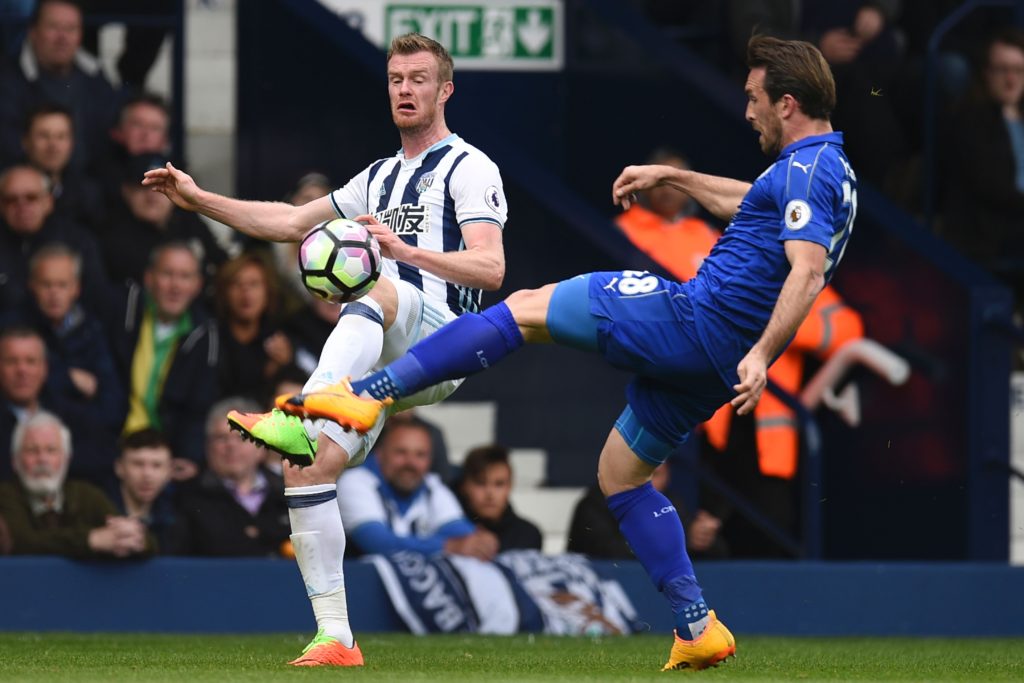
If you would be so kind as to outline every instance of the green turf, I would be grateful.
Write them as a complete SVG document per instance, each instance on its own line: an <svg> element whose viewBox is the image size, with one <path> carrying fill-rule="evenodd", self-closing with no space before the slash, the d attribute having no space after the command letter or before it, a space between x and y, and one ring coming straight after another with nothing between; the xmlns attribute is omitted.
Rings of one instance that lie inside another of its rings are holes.
<svg viewBox="0 0 1024 683"><path fill-rule="evenodd" d="M297 635L255 636L196 636L100 634L0 634L0 681L181 681L192 683L231 681L338 680L419 682L486 681L664 681L667 677L696 675L708 679L753 680L985 680L1024 680L1024 639L915 639L899 638L843 639L739 637L739 656L714 670L698 673L658 673L671 641L663 637L599 638L439 636L423 638L389 634L365 634L359 639L368 664L360 670L293 669L283 663L300 652L305 640Z"/></svg>

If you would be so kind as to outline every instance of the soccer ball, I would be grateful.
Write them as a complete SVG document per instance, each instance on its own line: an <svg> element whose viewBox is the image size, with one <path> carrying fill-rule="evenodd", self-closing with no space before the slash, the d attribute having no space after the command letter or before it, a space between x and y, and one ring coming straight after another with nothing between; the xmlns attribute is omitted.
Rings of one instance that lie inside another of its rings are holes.
<svg viewBox="0 0 1024 683"><path fill-rule="evenodd" d="M306 288L314 295L332 303L345 303L365 295L376 283L380 275L382 263L379 243L364 225L348 219L333 219L319 224L302 240L298 256L301 279Z"/></svg>

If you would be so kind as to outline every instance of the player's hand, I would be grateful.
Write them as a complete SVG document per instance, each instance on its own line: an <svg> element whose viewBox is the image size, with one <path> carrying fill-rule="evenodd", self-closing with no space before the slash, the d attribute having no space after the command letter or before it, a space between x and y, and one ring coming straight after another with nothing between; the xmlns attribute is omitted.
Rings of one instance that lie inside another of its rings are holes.
<svg viewBox="0 0 1024 683"><path fill-rule="evenodd" d="M176 168L169 161L164 168L151 169L143 175L142 184L154 191L162 193L178 206L189 211L195 211L199 209L201 190L191 176Z"/></svg>
<svg viewBox="0 0 1024 683"><path fill-rule="evenodd" d="M654 165L645 165L641 166L626 166L613 183L612 192L613 204L622 206L622 208L628 210L637 199L636 192L652 188L660 184L664 178L664 171L666 167Z"/></svg>
<svg viewBox="0 0 1024 683"><path fill-rule="evenodd" d="M401 261L411 246L402 241L388 226L381 223L371 214L358 215L354 220L366 225L368 229L376 238L381 248L381 252L384 257Z"/></svg>
<svg viewBox="0 0 1024 683"><path fill-rule="evenodd" d="M742 415L749 413L754 409L758 402L766 385L767 379L767 360L755 347L741 361L737 367L737 374L741 382L733 387L738 395L731 401L731 405L736 409L737 414Z"/></svg>
<svg viewBox="0 0 1024 683"><path fill-rule="evenodd" d="M69 368L68 371L71 382L80 393L87 398L92 398L96 393L98 386L98 380L94 374L86 370L79 368Z"/></svg>

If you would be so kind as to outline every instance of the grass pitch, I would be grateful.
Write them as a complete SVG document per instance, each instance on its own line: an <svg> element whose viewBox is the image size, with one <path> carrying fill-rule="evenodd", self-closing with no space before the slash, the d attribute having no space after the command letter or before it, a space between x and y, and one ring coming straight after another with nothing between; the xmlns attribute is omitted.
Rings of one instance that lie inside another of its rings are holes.
<svg viewBox="0 0 1024 683"><path fill-rule="evenodd" d="M111 634L0 634L0 681L103 681L187 682L332 680L421 682L486 681L550 681L592 683L601 681L665 681L667 677L695 675L690 673L659 673L671 643L668 637L600 638L437 636L419 638L407 635L363 634L359 640L368 664L363 669L297 669L285 665L306 643L305 635L227 636ZM756 680L886 680L959 681L1024 680L1024 639L796 638L742 637L738 637L738 656L715 669L696 674L703 679Z"/></svg>

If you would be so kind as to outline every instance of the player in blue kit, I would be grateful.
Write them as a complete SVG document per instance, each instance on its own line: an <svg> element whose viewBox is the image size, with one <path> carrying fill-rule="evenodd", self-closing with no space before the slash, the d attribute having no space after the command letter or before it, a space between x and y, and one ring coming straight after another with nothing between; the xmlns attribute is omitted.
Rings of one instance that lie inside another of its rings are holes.
<svg viewBox="0 0 1024 683"><path fill-rule="evenodd" d="M675 612L676 638L665 669L704 669L735 653L734 637L706 604L685 549L683 526L670 502L650 485L651 473L694 428L729 400L741 415L753 410L765 386L767 368L784 349L843 255L856 213L856 178L842 150L842 133L833 132L828 118L835 103L834 83L828 64L810 43L756 36L748 43L747 120L759 134L763 151L777 159L753 184L662 166L627 167L613 183L613 201L628 206L635 191L666 184L689 195L730 224L694 278L682 284L637 271L591 273L535 290L520 291L481 313L467 313L418 344L383 369L349 385L346 381L316 392L278 397L278 407L292 414L330 419L359 432L372 428L383 406L447 379L464 377L489 367L527 342L552 342L602 354L610 364L636 373L627 390L627 406L616 422L600 455L598 481L633 551Z"/></svg>

